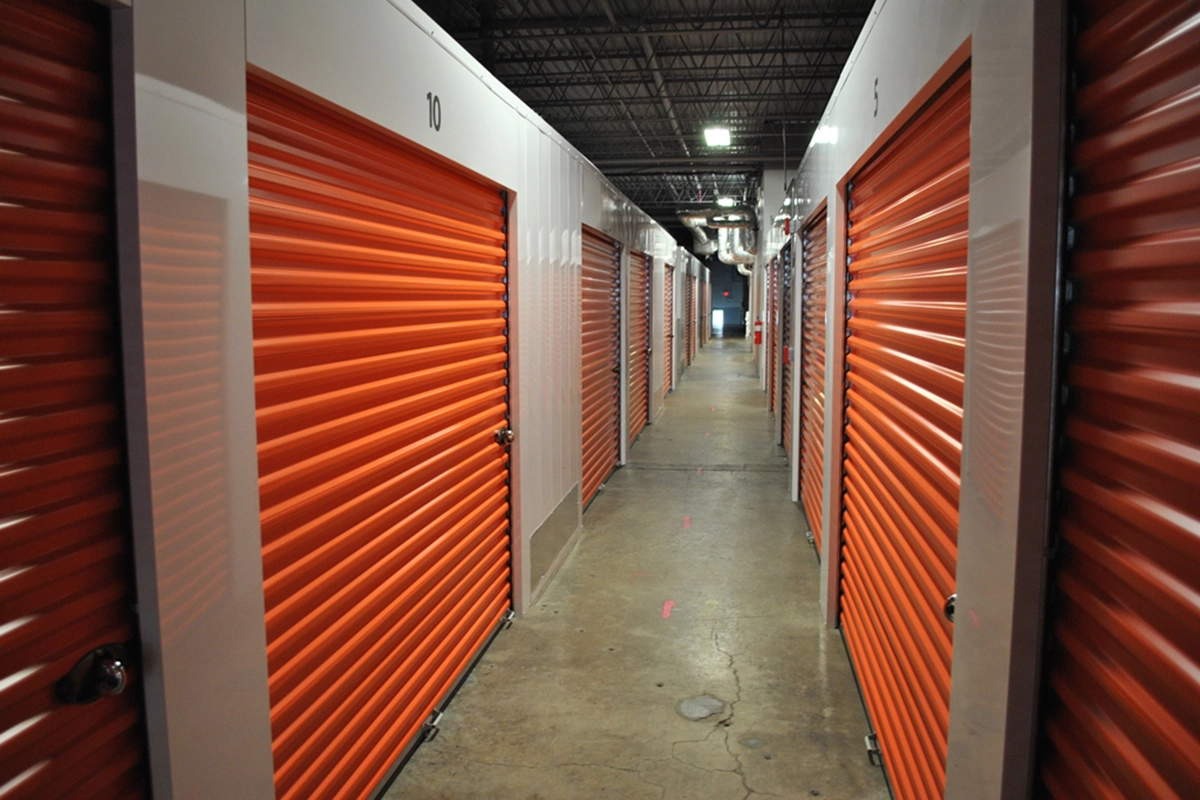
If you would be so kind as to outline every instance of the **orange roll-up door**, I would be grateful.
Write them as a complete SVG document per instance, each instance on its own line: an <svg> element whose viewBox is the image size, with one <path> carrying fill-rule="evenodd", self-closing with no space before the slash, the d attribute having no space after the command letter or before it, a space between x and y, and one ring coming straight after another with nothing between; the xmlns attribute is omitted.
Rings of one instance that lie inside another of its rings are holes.
<svg viewBox="0 0 1200 800"><path fill-rule="evenodd" d="M106 10L87 2L0 1L0 283L0 529L0 793L7 799L145 797L145 737L140 683L136 669L126 671L132 681L123 692L84 705L68 703L56 695L56 685L88 654L106 645L118 644L137 656L120 346L117 279L114 244L110 54Z"/></svg>
<svg viewBox="0 0 1200 800"><path fill-rule="evenodd" d="M893 788L899 800L942 798L944 786L953 633L942 609L955 584L965 343L970 101L970 72L964 67L855 175L848 189L848 295L841 621Z"/></svg>
<svg viewBox="0 0 1200 800"><path fill-rule="evenodd" d="M1200 10L1195 3L1089 2L1077 3L1078 30L1074 45L1073 142L1068 149L1075 190L1067 208L1074 244L1065 257L1070 300L1065 309L1067 351L1061 385L1068 403L1058 423L1063 442L1054 525L1059 542L1052 580L1040 776L1044 796L1056 798L1200 798L1200 456L1200 277L1196 256L1200 233L1200 90Z"/></svg>
<svg viewBox="0 0 1200 800"><path fill-rule="evenodd" d="M259 466L271 710L278 798L367 798L422 732L423 725L488 639L509 605L509 453L497 432L507 429L506 200L498 189L437 161L398 137L255 73L248 86L252 282Z"/></svg>
<svg viewBox="0 0 1200 800"><path fill-rule="evenodd" d="M768 373L767 381L768 387L769 410L773 413L777 410L776 395L778 371L779 334L778 319L778 307L779 275L777 258L773 258L767 265L767 312L769 331L769 342L766 369Z"/></svg>
<svg viewBox="0 0 1200 800"><path fill-rule="evenodd" d="M825 400L825 328L827 252L826 214L823 208L802 233L801 319L802 356L800 396L801 416L801 499L817 550L822 549L822 484L824 465L824 442L823 431Z"/></svg>
<svg viewBox="0 0 1200 800"><path fill-rule="evenodd" d="M650 330L651 297L650 262L645 254L631 250L629 269L629 294L627 299L629 312L628 358L628 373L629 439L632 444L649 422L651 349Z"/></svg>
<svg viewBox="0 0 1200 800"><path fill-rule="evenodd" d="M620 257L619 243L607 236L585 226L583 230L583 267L581 293L582 312L583 506L588 505L617 465L620 455Z"/></svg>
<svg viewBox="0 0 1200 800"><path fill-rule="evenodd" d="M665 400L666 396L674 387L674 372L673 368L674 348L674 299L675 267L667 263L664 274L664 339L665 343L664 362L664 374L662 388L662 396Z"/></svg>
<svg viewBox="0 0 1200 800"><path fill-rule="evenodd" d="M791 457L792 407L792 381L794 357L792 343L794 327L792 294L793 270L790 244L782 249L779 256L781 276L781 302L780 306L782 351L783 361L781 368L781 399L780 404L782 445L788 457Z"/></svg>

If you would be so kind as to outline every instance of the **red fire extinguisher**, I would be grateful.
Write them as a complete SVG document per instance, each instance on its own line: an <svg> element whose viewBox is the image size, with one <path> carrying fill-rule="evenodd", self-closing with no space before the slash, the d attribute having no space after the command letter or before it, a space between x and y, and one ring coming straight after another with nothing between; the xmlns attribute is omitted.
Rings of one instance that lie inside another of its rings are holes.
<svg viewBox="0 0 1200 800"><path fill-rule="evenodd" d="M762 345L762 323L761 319L756 319L754 326L754 345Z"/></svg>

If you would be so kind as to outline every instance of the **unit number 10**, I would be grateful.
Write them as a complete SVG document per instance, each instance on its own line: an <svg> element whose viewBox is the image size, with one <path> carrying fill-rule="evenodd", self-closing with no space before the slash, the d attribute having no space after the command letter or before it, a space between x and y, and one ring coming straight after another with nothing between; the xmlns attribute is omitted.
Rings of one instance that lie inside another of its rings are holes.
<svg viewBox="0 0 1200 800"><path fill-rule="evenodd" d="M440 98L432 93L427 93L427 98L429 110L429 126L436 131L440 131L442 116Z"/></svg>

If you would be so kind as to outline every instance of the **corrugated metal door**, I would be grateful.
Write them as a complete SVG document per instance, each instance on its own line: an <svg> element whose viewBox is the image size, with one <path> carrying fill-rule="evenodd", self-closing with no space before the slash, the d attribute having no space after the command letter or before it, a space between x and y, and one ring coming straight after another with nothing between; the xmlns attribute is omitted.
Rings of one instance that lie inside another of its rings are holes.
<svg viewBox="0 0 1200 800"><path fill-rule="evenodd" d="M650 321L651 305L649 259L642 253L631 251L629 261L629 293L627 298L629 314L628 359L629 436L630 442L635 441L649 421L650 391L651 340Z"/></svg>
<svg viewBox="0 0 1200 800"><path fill-rule="evenodd" d="M686 365L690 366L696 353L696 320L697 316L696 277L691 275L685 275L685 351Z"/></svg>
<svg viewBox="0 0 1200 800"><path fill-rule="evenodd" d="M1077 137L1069 150L1075 192L1068 212L1076 243L1066 260L1073 301L1066 306L1067 353L1062 385L1070 402L1060 421L1064 447L1058 475L1057 533L1060 542L1053 583L1040 772L1044 795L1056 798L1200 798L1200 456L1200 277L1196 256L1200 233L1200 135L1200 7L1195 3L1077 3L1078 33L1073 47L1077 80L1072 106Z"/></svg>
<svg viewBox="0 0 1200 800"><path fill-rule="evenodd" d="M791 455L792 409L793 350L792 346L794 325L792 296L793 276L793 269L790 244L782 249L779 256L780 269L781 299L780 307L782 352L780 400L782 446L789 459Z"/></svg>
<svg viewBox="0 0 1200 800"><path fill-rule="evenodd" d="M768 385L769 409L773 414L777 408L777 401L778 355L780 338L778 324L778 289L779 279L777 258L773 258L767 266L767 274L769 343L766 368L768 373L767 381Z"/></svg>
<svg viewBox="0 0 1200 800"><path fill-rule="evenodd" d="M620 454L620 263L619 244L609 237L585 226L583 230L583 266L581 291L582 313L583 504L586 508L618 463Z"/></svg>
<svg viewBox="0 0 1200 800"><path fill-rule="evenodd" d="M56 694L56 685L88 653L106 644L120 644L137 653L122 385L113 219L112 145L107 11L90 3L7 0L0 2L0 257L0 361L5 375L0 392L0 612L0 793L6 798L132 798L146 795L141 686L132 670L133 683L124 692L84 705L66 704Z"/></svg>
<svg viewBox="0 0 1200 800"><path fill-rule="evenodd" d="M801 314L802 321L801 416L801 499L817 550L822 549L822 483L824 459L823 429L825 396L825 329L827 253L826 214L823 208L802 233L802 255Z"/></svg>
<svg viewBox="0 0 1200 800"><path fill-rule="evenodd" d="M666 396L674 387L674 327L675 267L667 263L664 274L664 341L665 345L664 362L664 374L662 388L662 396L665 400Z"/></svg>
<svg viewBox="0 0 1200 800"><path fill-rule="evenodd" d="M496 432L507 429L506 203L500 190L442 164L399 138L322 101L307 98L266 77L251 75L248 88L252 282L259 466L270 690L277 795L281 798L359 798L368 796L418 737L427 719L485 644L509 605L509 452Z"/></svg>
<svg viewBox="0 0 1200 800"><path fill-rule="evenodd" d="M942 609L955 584L965 340L970 102L970 72L964 66L855 177L848 188L848 300L841 620L893 787L900 800L943 797L953 633Z"/></svg>

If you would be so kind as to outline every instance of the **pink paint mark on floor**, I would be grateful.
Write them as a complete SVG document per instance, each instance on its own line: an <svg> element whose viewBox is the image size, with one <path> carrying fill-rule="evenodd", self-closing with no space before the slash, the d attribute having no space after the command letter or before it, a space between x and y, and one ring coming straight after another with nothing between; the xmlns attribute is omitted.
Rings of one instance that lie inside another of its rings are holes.
<svg viewBox="0 0 1200 800"><path fill-rule="evenodd" d="M706 438L711 437L711 433L710 432L706 432L705 435Z"/></svg>
<svg viewBox="0 0 1200 800"><path fill-rule="evenodd" d="M690 529L692 526L692 518L689 514L688 516L684 516L683 521L683 529Z"/></svg>
<svg viewBox="0 0 1200 800"><path fill-rule="evenodd" d="M976 611L972 609L969 613L973 623L976 628L980 627L981 623L980 619Z"/></svg>
<svg viewBox="0 0 1200 800"><path fill-rule="evenodd" d="M702 468L698 468L697 471L697 475L702 475L703 470Z"/></svg>
<svg viewBox="0 0 1200 800"><path fill-rule="evenodd" d="M676 603L672 600L668 600L664 602L662 609L662 618L667 619L670 617L672 609Z"/></svg>
<svg viewBox="0 0 1200 800"><path fill-rule="evenodd" d="M711 413L712 412L714 412L717 410L715 406L714 406L710 408Z"/></svg>

